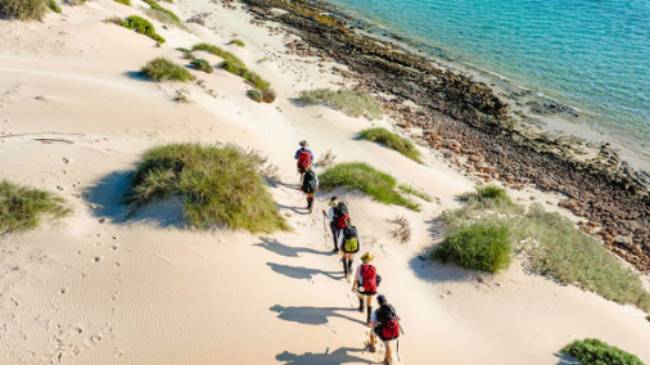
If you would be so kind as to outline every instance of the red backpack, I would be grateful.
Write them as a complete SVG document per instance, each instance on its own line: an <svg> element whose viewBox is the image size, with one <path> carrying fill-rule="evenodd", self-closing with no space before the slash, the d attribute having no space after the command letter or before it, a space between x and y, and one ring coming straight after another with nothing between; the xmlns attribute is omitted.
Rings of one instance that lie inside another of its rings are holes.
<svg viewBox="0 0 650 365"><path fill-rule="evenodd" d="M382 340L387 341L392 340L398 338L400 334L400 330L399 321L393 307L389 305L380 307L380 314L378 315L380 323L381 329Z"/></svg>
<svg viewBox="0 0 650 365"><path fill-rule="evenodd" d="M363 288L365 293L376 293L377 287L377 280L376 269L374 266L367 264L362 264L360 267L360 272L362 280L361 284Z"/></svg>
<svg viewBox="0 0 650 365"><path fill-rule="evenodd" d="M312 166L312 156L308 149L303 149L299 151L298 156L298 167L302 169L305 169Z"/></svg>
<svg viewBox="0 0 650 365"><path fill-rule="evenodd" d="M348 223L349 215L346 211L346 213L341 214L336 217L336 227L340 229L344 229L348 227Z"/></svg>

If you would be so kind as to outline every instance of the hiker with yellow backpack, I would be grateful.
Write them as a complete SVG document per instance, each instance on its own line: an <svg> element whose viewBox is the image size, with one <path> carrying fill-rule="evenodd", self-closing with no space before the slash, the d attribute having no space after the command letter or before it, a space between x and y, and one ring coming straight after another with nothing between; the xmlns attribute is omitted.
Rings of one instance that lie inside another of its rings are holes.
<svg viewBox="0 0 650 365"><path fill-rule="evenodd" d="M360 250L361 243L357 228L351 224L351 218L348 217L346 227L340 231L338 246L340 247L342 254L341 260L343 264L343 270L347 281L354 270L352 268L354 255Z"/></svg>

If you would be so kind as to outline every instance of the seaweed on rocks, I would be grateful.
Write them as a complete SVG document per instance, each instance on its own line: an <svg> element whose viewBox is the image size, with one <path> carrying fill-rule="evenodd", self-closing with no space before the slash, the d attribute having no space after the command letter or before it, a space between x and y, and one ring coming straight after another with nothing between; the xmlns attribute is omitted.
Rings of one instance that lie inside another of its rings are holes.
<svg viewBox="0 0 650 365"><path fill-rule="evenodd" d="M588 221L580 226L587 232L600 236L610 249L642 271L650 271L650 181L647 175L632 169L607 145L602 145L595 157L589 158L582 156L579 145L568 139L550 135L522 122L494 92L490 86L473 80L464 74L437 65L427 58L393 44L355 31L346 18L337 13L330 5L315 0L242 0L257 19L283 23L301 38L306 47L315 48L314 55L326 56L347 67L346 76L352 75L361 87L377 94L387 94L392 97L382 99L385 108L402 128L418 127L423 129L422 142L442 152L451 162L485 180L498 179L515 188L530 184L542 190L563 193L567 198L560 204ZM404 106L405 100L417 105L417 110Z"/></svg>

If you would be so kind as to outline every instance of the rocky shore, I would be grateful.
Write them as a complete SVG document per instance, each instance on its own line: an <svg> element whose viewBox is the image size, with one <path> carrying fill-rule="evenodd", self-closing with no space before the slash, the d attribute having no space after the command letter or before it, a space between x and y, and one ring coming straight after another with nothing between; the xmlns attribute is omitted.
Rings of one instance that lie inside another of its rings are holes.
<svg viewBox="0 0 650 365"><path fill-rule="evenodd" d="M463 74L435 64L429 59L391 43L355 31L345 17L340 16L328 5L321 2L302 0L241 0L259 20L270 20L284 24L304 41L288 44L293 53L332 59L346 66L348 70L335 70L357 80L360 87L381 96L385 108L401 127L429 146L441 152L447 159L484 180L497 179L514 188L531 185L542 190L561 193L567 198L560 204L587 221L580 226L586 231L600 237L611 250L642 271L650 272L650 180L647 173L635 171L606 144L590 146L574 137L553 135L528 122L528 117L517 112L497 96L491 87Z"/></svg>

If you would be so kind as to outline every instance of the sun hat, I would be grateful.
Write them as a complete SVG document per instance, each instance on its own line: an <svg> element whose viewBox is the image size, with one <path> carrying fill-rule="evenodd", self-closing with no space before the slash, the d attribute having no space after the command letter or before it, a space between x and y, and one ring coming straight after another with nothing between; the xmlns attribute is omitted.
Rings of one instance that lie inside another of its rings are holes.
<svg viewBox="0 0 650 365"><path fill-rule="evenodd" d="M373 260L375 258L369 252L365 252L361 257L362 262L366 263Z"/></svg>

